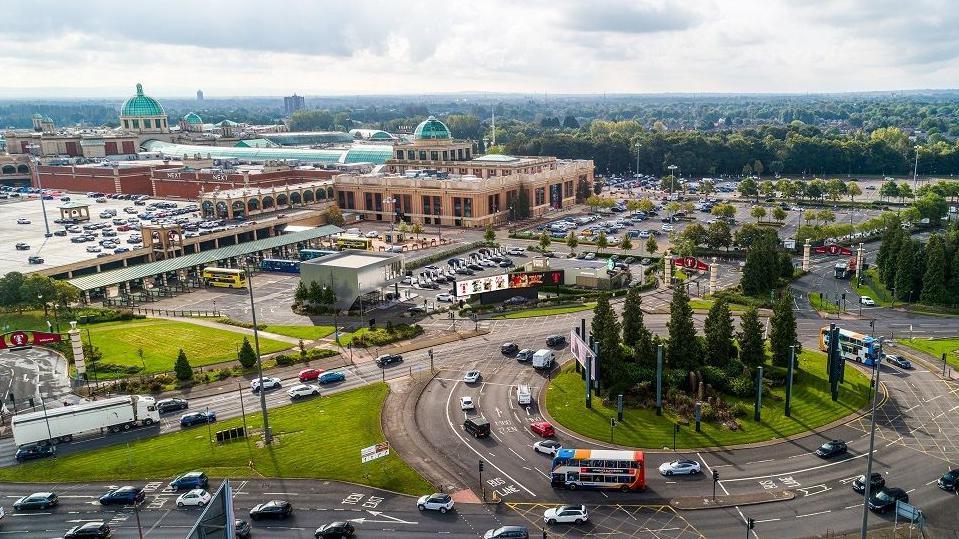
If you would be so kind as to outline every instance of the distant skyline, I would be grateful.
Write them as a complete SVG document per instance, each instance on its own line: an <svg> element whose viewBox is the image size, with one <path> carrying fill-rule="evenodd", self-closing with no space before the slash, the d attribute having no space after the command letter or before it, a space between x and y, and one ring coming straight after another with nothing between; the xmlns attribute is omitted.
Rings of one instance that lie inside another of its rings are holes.
<svg viewBox="0 0 959 539"><path fill-rule="evenodd" d="M142 82L147 93L159 97L189 97L202 88L207 99L235 96L328 95L380 95L485 92L531 94L759 93L818 93L958 88L959 77L959 3L946 0L914 0L907 5L891 0L591 0L555 0L385 3L362 0L341 3L293 1L267 5L246 0L167 1L161 4L89 0L80 4L44 0L12 0L4 3L4 31L0 37L0 59L6 67L0 83L0 98L123 97L133 94L135 82Z"/></svg>

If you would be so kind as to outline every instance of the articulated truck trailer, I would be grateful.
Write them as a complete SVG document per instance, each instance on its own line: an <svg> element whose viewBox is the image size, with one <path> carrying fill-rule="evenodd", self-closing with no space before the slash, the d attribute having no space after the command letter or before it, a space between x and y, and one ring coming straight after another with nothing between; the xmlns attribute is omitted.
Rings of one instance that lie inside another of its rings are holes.
<svg viewBox="0 0 959 539"><path fill-rule="evenodd" d="M93 431L121 432L140 426L149 426L159 422L159 415L154 397L129 395L81 403L80 404L15 415L12 419L11 424L14 441L18 447L36 443L48 443L53 444L72 441L74 436Z"/></svg>

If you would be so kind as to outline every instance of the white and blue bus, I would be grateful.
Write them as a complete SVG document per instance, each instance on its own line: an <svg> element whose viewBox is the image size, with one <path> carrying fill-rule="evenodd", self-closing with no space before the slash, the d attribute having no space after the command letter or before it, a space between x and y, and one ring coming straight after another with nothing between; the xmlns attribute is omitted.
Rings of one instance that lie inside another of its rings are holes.
<svg viewBox="0 0 959 539"><path fill-rule="evenodd" d="M843 359L858 362L868 366L873 366L880 360L882 353L881 340L858 332L839 328L839 350ZM819 342L820 351L828 352L829 342L829 326L821 327Z"/></svg>
<svg viewBox="0 0 959 539"><path fill-rule="evenodd" d="M294 273L300 273L300 260L276 259L265 259L261 261L261 270L267 272Z"/></svg>

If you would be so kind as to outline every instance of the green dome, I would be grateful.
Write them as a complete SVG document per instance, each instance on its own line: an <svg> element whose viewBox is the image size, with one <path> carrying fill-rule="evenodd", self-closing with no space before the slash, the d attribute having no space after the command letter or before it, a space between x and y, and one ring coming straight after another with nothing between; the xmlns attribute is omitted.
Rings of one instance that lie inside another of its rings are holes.
<svg viewBox="0 0 959 539"><path fill-rule="evenodd" d="M414 135L414 139L420 140L425 139L452 139L450 131L444 123L438 120L433 116L429 116L428 119L422 122L415 128Z"/></svg>
<svg viewBox="0 0 959 539"><path fill-rule="evenodd" d="M184 116L183 120L189 124L194 125L203 124L202 120L198 114L191 112Z"/></svg>
<svg viewBox="0 0 959 539"><path fill-rule="evenodd" d="M158 116L165 116L164 110L157 100L143 94L142 84L137 83L136 88L136 95L128 99L123 103L120 114L122 116L145 116L149 117Z"/></svg>
<svg viewBox="0 0 959 539"><path fill-rule="evenodd" d="M226 119L217 124L222 127L224 127L237 126L238 124L230 120Z"/></svg>

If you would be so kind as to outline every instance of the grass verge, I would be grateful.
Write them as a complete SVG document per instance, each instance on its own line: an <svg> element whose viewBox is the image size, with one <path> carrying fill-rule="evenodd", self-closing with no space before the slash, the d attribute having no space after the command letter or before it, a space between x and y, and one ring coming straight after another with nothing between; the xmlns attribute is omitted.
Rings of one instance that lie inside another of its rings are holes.
<svg viewBox="0 0 959 539"><path fill-rule="evenodd" d="M740 429L734 431L712 423L702 423L702 432L697 434L692 426L682 427L676 437L676 448L710 447L742 444L782 438L799 433L810 431L856 412L866 405L869 395L869 378L849 365L845 372L845 383L841 386L837 403L831 400L825 368L825 355L817 351L804 350L798 360L802 372L801 381L793 386L792 417L784 416L784 388L774 388L771 395L764 395L760 422L753 422L751 412L748 417L739 420ZM608 442L610 438L610 418L616 418L615 404L606 407L600 398L593 398L591 410L584 407L584 382L571 366L553 379L547 390L546 405L549 413L557 423L581 435ZM680 419L666 409L663 416L656 416L654 409L626 408L624 418L614 430L613 441L618 444L642 448L659 448L672 446L674 425ZM727 397L728 402L745 402L752 411L752 400Z"/></svg>
<svg viewBox="0 0 959 539"><path fill-rule="evenodd" d="M333 326L308 326L286 325L267 325L262 329L268 332L306 340L315 340L320 339L332 334L334 330Z"/></svg>
<svg viewBox="0 0 959 539"><path fill-rule="evenodd" d="M887 307L891 306L893 301L892 294L883 284L879 282L878 274L875 269L870 269L865 272L863 279L863 284L860 286L854 276L849 282L859 296L868 296L875 301L876 305L882 307Z"/></svg>
<svg viewBox="0 0 959 539"><path fill-rule="evenodd" d="M261 446L262 422L259 413L246 416L254 437L220 445L210 442L207 428L199 427L120 445L47 460L0 468L0 480L46 482L101 480L106 477L118 480L139 481L171 478L182 472L199 469L212 476L236 478L246 477L310 478L349 481L409 494L431 492L434 488L394 453L365 465L360 462L359 449L384 441L380 423L380 413L388 391L387 384L378 383L367 386L278 408L270 411L270 423L275 435L273 447ZM242 421L238 418L212 424L211 432L242 425ZM345 418L349 418L350 428L341 428Z"/></svg>
<svg viewBox="0 0 959 539"><path fill-rule="evenodd" d="M898 343L933 356L941 361L942 354L946 354L947 363L955 369L959 369L959 338L951 339L896 339Z"/></svg>
<svg viewBox="0 0 959 539"><path fill-rule="evenodd" d="M596 303L579 303L579 304L540 308L523 310L495 316L492 319L515 319L546 316L584 311L593 309Z"/></svg>
<svg viewBox="0 0 959 539"><path fill-rule="evenodd" d="M690 306L694 309L709 310L714 304L716 300L708 299L694 299L690 299ZM749 307L744 305L731 303L727 303L730 311L735 312L742 312L744 311Z"/></svg>

